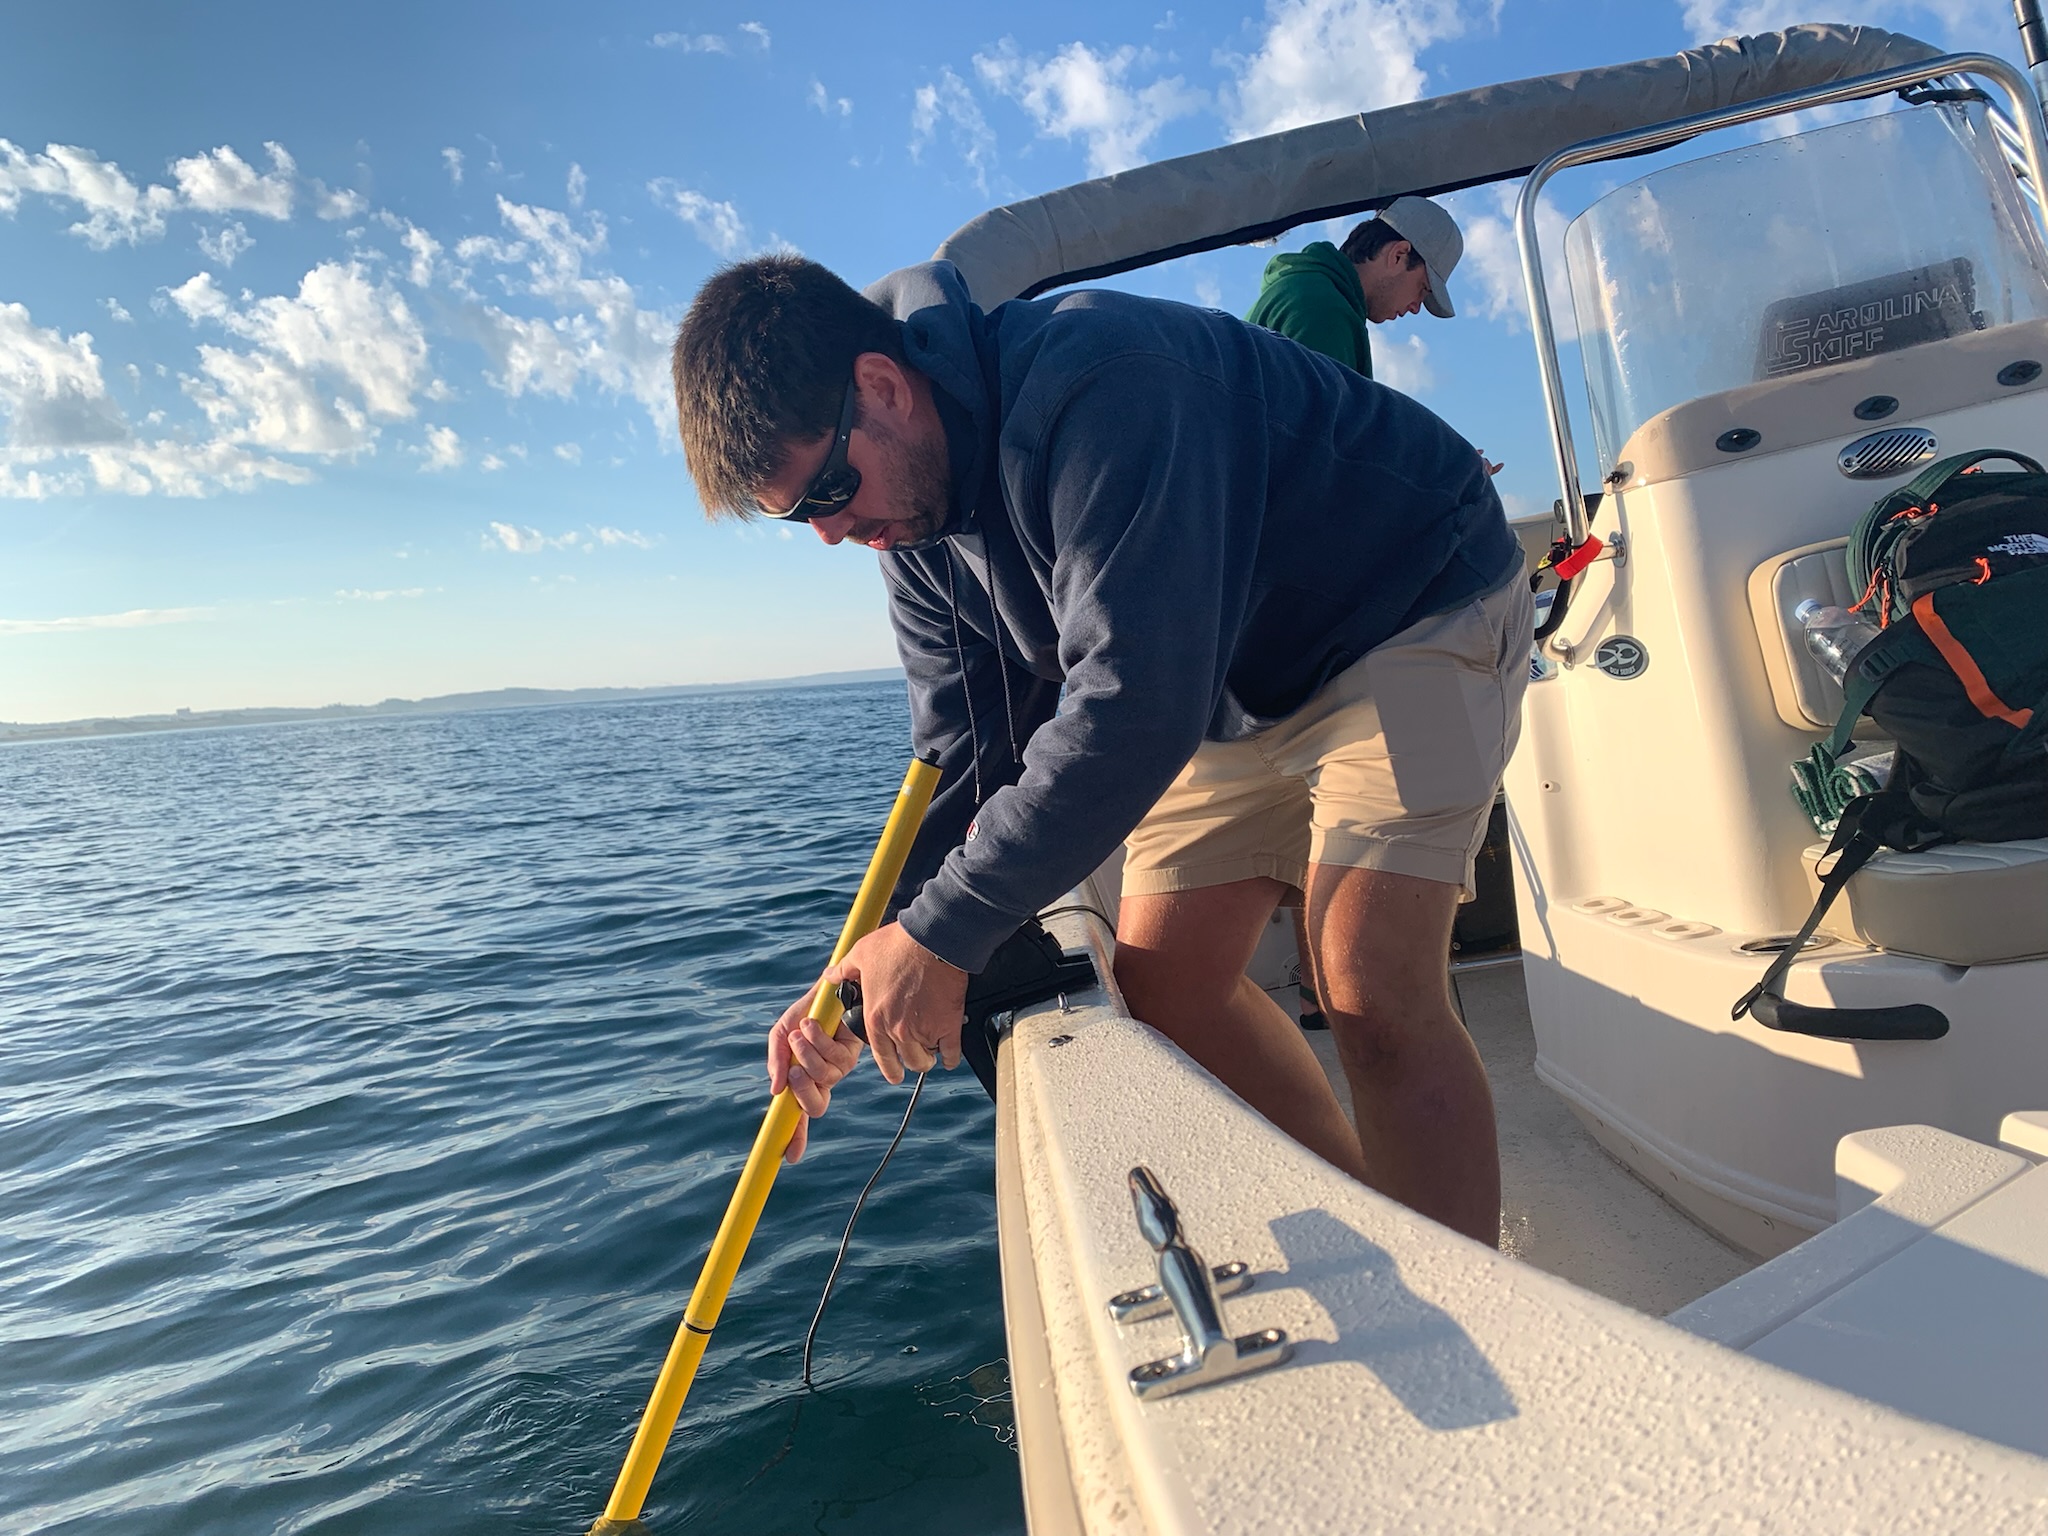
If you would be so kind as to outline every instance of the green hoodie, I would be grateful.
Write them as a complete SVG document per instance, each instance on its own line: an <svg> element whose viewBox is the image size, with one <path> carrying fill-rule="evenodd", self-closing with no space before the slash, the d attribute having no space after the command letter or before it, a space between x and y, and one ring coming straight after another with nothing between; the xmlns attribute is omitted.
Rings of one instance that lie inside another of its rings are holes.
<svg viewBox="0 0 2048 1536"><path fill-rule="evenodd" d="M1318 240L1297 253L1278 254L1265 267L1259 296L1245 317L1250 322L1275 331L1328 356L1370 379L1372 371L1365 300L1355 265L1332 243Z"/></svg>

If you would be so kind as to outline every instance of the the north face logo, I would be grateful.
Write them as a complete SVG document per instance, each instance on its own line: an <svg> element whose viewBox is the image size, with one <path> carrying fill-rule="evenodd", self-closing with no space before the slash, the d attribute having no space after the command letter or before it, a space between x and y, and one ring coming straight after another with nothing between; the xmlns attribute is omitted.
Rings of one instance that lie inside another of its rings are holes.
<svg viewBox="0 0 2048 1536"><path fill-rule="evenodd" d="M2048 555L2048 536L2036 533L2011 534L1999 541L1988 546L1987 552L2012 556L2033 555Z"/></svg>

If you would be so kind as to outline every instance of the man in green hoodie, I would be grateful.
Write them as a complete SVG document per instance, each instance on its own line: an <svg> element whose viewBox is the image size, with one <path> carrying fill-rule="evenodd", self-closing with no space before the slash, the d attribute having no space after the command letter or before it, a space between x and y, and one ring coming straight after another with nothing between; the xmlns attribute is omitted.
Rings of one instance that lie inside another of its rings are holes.
<svg viewBox="0 0 2048 1536"><path fill-rule="evenodd" d="M1383 323L1426 308L1440 319L1455 314L1446 281L1462 255L1462 235L1450 215L1430 200L1407 195L1352 231L1340 247L1323 240L1272 259L1264 271L1260 294L1245 318L1283 334L1369 377L1373 376L1367 323Z"/></svg>

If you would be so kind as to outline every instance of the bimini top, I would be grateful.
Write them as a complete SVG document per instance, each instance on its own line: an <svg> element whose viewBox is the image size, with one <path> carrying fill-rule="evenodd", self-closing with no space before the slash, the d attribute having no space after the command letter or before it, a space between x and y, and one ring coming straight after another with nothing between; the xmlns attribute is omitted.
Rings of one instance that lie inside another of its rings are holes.
<svg viewBox="0 0 2048 1536"><path fill-rule="evenodd" d="M1668 56L1499 84L1289 130L1122 172L985 212L949 236L934 254L959 266L979 304L986 306L1202 251L1271 237L1302 223L1384 206L1402 194L1429 195L1524 175L1550 153L1584 140L1921 61L1941 51L1910 37L1866 26L1808 24L1758 36L1728 39Z"/></svg>

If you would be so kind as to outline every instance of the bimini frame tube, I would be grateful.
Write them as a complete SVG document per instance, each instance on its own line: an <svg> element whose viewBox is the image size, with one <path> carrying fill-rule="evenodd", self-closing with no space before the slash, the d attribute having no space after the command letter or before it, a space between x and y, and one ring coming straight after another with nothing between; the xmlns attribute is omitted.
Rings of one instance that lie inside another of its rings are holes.
<svg viewBox="0 0 2048 1536"><path fill-rule="evenodd" d="M1567 535L1573 549L1586 542L1588 525L1539 244L1536 215L1540 194L1547 181L1564 169L1665 148L1711 130L1732 127L1795 111L1877 96L1946 76L1969 74L1993 81L2008 97L2013 122L2018 126L2028 178L2041 195L2048 198L2048 127L2026 78L2008 62L1983 53L1960 53L1821 87L1782 94L1739 106L1584 141L1561 150L1539 163L1526 178L1516 210L1516 235L1563 498Z"/></svg>
<svg viewBox="0 0 2048 1536"><path fill-rule="evenodd" d="M665 1361L602 1518L593 1527L593 1534L639 1518L647 1493L801 1114L792 1091L786 1087L770 1104ZM877 927L941 776L936 762L919 759L911 763L831 958L836 965L860 938ZM830 1036L837 1033L843 1011L835 989L821 983L808 1015Z"/></svg>

